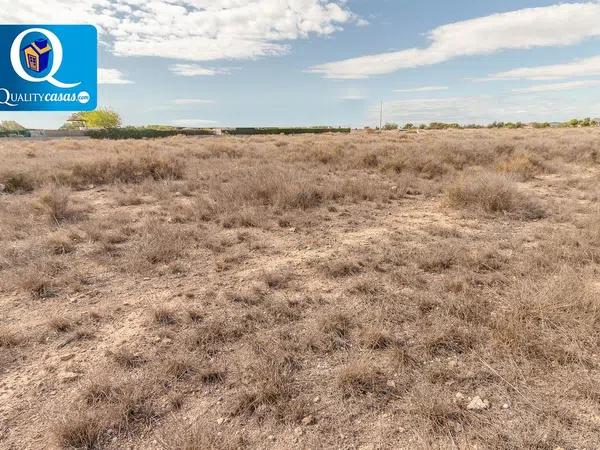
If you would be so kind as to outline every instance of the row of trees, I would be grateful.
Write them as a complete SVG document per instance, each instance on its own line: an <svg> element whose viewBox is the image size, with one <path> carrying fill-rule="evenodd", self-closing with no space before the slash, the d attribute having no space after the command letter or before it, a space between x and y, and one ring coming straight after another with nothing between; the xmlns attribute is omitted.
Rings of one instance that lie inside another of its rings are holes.
<svg viewBox="0 0 600 450"><path fill-rule="evenodd" d="M433 122L429 124L424 124L416 125L408 123L401 127L404 130L418 129L425 130L461 129L482 129L486 128L491 129L517 129L524 128L528 126L539 129L553 127L589 127L600 126L600 121L595 119L586 118L584 119L573 119L563 123L535 122L529 124L525 124L521 122L494 122L487 125L471 124L463 125L456 123ZM401 128L397 123L386 123L383 128L385 130L397 130Z"/></svg>

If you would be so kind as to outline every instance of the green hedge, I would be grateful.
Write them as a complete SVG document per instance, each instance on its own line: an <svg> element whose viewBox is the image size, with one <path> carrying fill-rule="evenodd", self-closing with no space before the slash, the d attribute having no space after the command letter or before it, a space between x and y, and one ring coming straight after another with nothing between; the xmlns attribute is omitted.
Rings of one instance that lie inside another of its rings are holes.
<svg viewBox="0 0 600 450"><path fill-rule="evenodd" d="M30 137L31 135L30 131L28 130L9 130L11 131L5 130L0 130L0 137L9 137L13 136L26 137Z"/></svg>
<svg viewBox="0 0 600 450"><path fill-rule="evenodd" d="M111 139L115 140L120 139L129 139L162 138L180 135L193 136L206 135L210 135L214 134L212 130L199 129L195 130L165 130L141 128L116 128L112 129L90 130L86 131L86 136L95 139Z"/></svg>
<svg viewBox="0 0 600 450"><path fill-rule="evenodd" d="M222 131L226 134L233 135L276 135L283 134L287 135L296 134L309 134L332 133L351 133L351 128L337 128L315 127L310 128L237 128Z"/></svg>

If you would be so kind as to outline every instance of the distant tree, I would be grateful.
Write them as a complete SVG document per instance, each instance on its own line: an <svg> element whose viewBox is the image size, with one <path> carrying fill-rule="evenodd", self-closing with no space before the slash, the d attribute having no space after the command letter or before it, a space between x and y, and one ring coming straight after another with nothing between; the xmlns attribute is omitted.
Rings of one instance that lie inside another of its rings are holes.
<svg viewBox="0 0 600 450"><path fill-rule="evenodd" d="M414 124L410 123L406 123L403 128L406 130L410 130L414 128L415 128Z"/></svg>
<svg viewBox="0 0 600 450"><path fill-rule="evenodd" d="M0 124L0 130L5 131L23 131L27 129L15 121L9 120L7 121L1 121Z"/></svg>
<svg viewBox="0 0 600 450"><path fill-rule="evenodd" d="M108 129L121 127L122 123L121 118L119 114L107 108L100 108L94 111L88 111L75 113L71 115L65 124L60 128L65 129L95 128Z"/></svg>
<svg viewBox="0 0 600 450"><path fill-rule="evenodd" d="M175 130L176 128L176 127L168 125L163 125L157 124L159 125L148 125L144 128L155 130L167 130L165 131Z"/></svg>
<svg viewBox="0 0 600 450"><path fill-rule="evenodd" d="M397 130L399 127L399 125L395 123L393 123L389 122L391 123L386 123L383 128L385 130Z"/></svg>

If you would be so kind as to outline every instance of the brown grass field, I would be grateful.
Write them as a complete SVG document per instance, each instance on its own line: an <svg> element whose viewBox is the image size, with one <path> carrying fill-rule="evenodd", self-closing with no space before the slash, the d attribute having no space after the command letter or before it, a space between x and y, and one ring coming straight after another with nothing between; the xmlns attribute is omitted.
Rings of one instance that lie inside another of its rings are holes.
<svg viewBox="0 0 600 450"><path fill-rule="evenodd" d="M0 407L0 449L361 449L598 449L600 441L600 129L554 129L550 130L482 130L285 137L219 138L176 138L140 141L0 141Z"/></svg>

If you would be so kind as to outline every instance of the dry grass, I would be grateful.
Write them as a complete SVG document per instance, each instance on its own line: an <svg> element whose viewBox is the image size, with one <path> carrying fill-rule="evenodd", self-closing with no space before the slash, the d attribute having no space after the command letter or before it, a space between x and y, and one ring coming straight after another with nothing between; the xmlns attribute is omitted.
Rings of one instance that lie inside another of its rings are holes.
<svg viewBox="0 0 600 450"><path fill-rule="evenodd" d="M452 206L477 208L489 213L512 213L524 218L537 219L543 217L544 211L538 203L520 191L510 179L488 172L463 175L447 188L447 197Z"/></svg>
<svg viewBox="0 0 600 450"><path fill-rule="evenodd" d="M350 135L195 139L179 137L153 141L5 141L0 179L0 359L0 448L134 449L353 448L459 449L476 448L595 448L600 440L600 361L596 350L600 341L600 265L598 129L472 130L413 133L357 133ZM479 410L467 407L477 395L489 406Z"/></svg>

